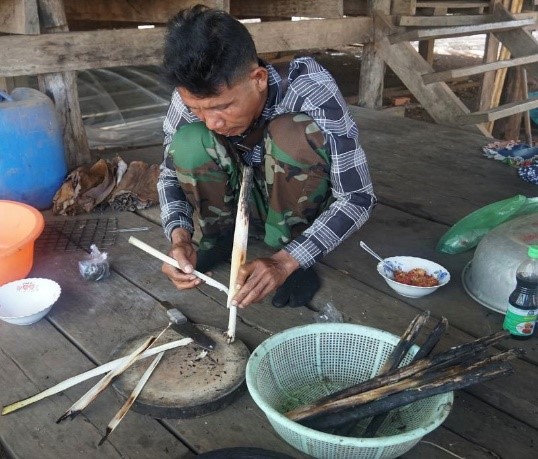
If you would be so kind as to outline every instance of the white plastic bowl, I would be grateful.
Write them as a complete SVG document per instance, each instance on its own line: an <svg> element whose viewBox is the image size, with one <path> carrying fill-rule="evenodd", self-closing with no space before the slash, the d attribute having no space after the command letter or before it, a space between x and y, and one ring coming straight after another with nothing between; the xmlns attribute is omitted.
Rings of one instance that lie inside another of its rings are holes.
<svg viewBox="0 0 538 459"><path fill-rule="evenodd" d="M435 291L440 287L446 285L450 280L450 274L444 267L432 261L416 257L406 256L395 256L395 257L384 258L384 262L379 262L377 266L377 271L384 279L389 286L400 295L411 298L419 298L427 295ZM427 274L436 277L440 285L429 287L422 287L404 284L393 280L393 272L390 268L394 270L408 271L415 268L420 268L425 270Z"/></svg>
<svg viewBox="0 0 538 459"><path fill-rule="evenodd" d="M24 325L32 324L38 321L48 313L61 294L61 286L53 280L41 278L27 278L8 283L0 287L0 319L11 324Z"/></svg>

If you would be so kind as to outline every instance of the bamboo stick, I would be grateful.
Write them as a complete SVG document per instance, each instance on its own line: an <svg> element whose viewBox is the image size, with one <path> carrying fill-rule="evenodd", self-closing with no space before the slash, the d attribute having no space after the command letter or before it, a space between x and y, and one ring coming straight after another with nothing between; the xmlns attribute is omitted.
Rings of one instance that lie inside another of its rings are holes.
<svg viewBox="0 0 538 459"><path fill-rule="evenodd" d="M149 254L160 260L169 264L181 270L177 261L171 257L168 256L158 251L149 245L138 239L132 236L130 236L128 242L144 251ZM194 270L193 273L195 276L202 280L207 284L220 290L227 294L228 294L228 288L221 283L210 277L198 271Z"/></svg>
<svg viewBox="0 0 538 459"><path fill-rule="evenodd" d="M429 358L423 358L411 364L395 370L385 375L378 376L362 382L321 398L317 402L294 409L285 414L291 418L295 417L299 418L309 411L314 410L326 404L344 399L370 391L375 390L383 386L396 383L406 378L410 378L427 370L440 370L450 365L459 364L463 362L470 362L474 361L483 354L484 350L489 346L504 339L508 336L507 332L503 330L453 348Z"/></svg>
<svg viewBox="0 0 538 459"><path fill-rule="evenodd" d="M531 147L533 146L533 141L531 123L530 114L529 110L524 112L524 122L525 132L527 144ZM523 67L521 70L522 81L523 93L523 99L527 101L529 97L528 90L528 85L527 70Z"/></svg>
<svg viewBox="0 0 538 459"><path fill-rule="evenodd" d="M104 442L120 423L140 393L152 374L154 370L164 355L164 352L160 352L157 356L146 370L137 384L123 405L107 426L105 434L97 445L101 446Z"/></svg>
<svg viewBox="0 0 538 459"><path fill-rule="evenodd" d="M66 390L73 386L96 376L106 373L121 365L129 359L129 356L119 358L67 379L39 393L25 399L15 402L4 407L1 414L6 415L50 396ZM147 350L137 357L137 360L141 360L159 353L192 343L192 338L184 338L179 340L173 341Z"/></svg>
<svg viewBox="0 0 538 459"><path fill-rule="evenodd" d="M396 393L386 398L373 401L358 408L349 409L344 412L337 413L337 416L329 416L321 417L307 421L302 421L301 424L314 429L324 431L338 426L343 422L357 421L364 418L395 409L432 396L465 388L471 385L478 384L502 376L513 374L513 368L507 364L498 364L491 366L478 369L466 375L455 377L451 375L425 385L416 387L402 392Z"/></svg>
<svg viewBox="0 0 538 459"><path fill-rule="evenodd" d="M235 341L237 313L237 307L231 304L233 298L237 292L237 278L241 265L245 264L247 251L249 222L249 203L252 183L253 181L253 167L245 166L242 172L243 173L236 217L236 221L231 259L230 281L228 290L227 305L229 309L229 321L226 333L227 343Z"/></svg>
<svg viewBox="0 0 538 459"><path fill-rule="evenodd" d="M359 406L407 390L420 388L417 393L431 385L444 384L447 382L464 379L467 374L471 375L477 372L488 372L492 367L511 359L521 356L521 351L513 349L503 353L487 358L481 361L461 364L447 369L440 369L424 372L397 382L380 387L376 389L339 400L329 402L310 410L301 413L289 412L285 415L290 419L296 421L304 421L316 418L327 418L336 413L336 417L340 418L337 412L351 408L355 409ZM343 423L341 419L337 423L339 424Z"/></svg>
<svg viewBox="0 0 538 459"><path fill-rule="evenodd" d="M129 356L128 360L107 374L78 400L55 422L59 423L69 417L72 419L78 415L81 411L97 398L98 395L105 390L112 381L116 377L124 371L135 362L137 357L155 342L158 337L151 336Z"/></svg>
<svg viewBox="0 0 538 459"><path fill-rule="evenodd" d="M430 315L430 311L424 311L413 319L410 324L401 337L399 341L378 372L377 376L381 376L393 371L400 366L402 360L416 340L421 329L428 319ZM377 429L385 420L387 414L382 414L372 418L365 431L365 436L373 435ZM353 421L345 425L341 426L333 433L336 435L347 435L356 428L356 422Z"/></svg>

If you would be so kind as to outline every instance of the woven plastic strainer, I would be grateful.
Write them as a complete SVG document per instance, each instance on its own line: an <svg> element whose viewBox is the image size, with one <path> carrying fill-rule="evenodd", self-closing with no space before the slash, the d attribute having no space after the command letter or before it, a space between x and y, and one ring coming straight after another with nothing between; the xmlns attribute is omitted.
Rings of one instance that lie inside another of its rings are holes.
<svg viewBox="0 0 538 459"><path fill-rule="evenodd" d="M316 458L339 459L381 459L396 458L410 449L426 434L438 427L447 417L453 402L453 392L424 399L392 411L380 428L375 438L358 438L333 435L312 429L290 420L282 414L296 407L310 403L326 395L375 376L379 369L399 340L397 336L381 330L360 325L340 324L314 324L292 328L271 337L258 346L249 359L246 370L246 381L250 394L258 406L263 410L272 426L284 440L299 450ZM404 360L404 364L408 363L419 348L414 346ZM357 427L356 432L361 432L370 420L366 419Z"/></svg>

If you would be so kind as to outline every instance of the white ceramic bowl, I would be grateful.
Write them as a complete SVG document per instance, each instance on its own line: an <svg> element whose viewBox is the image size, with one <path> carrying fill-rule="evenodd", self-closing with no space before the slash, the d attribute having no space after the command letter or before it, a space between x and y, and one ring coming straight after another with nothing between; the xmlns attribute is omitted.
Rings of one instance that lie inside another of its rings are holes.
<svg viewBox="0 0 538 459"><path fill-rule="evenodd" d="M418 298L429 294L448 283L450 279L450 274L444 267L434 262L422 258L407 256L397 256L384 259L384 263L380 261L377 266L377 271L384 279L389 286L400 295L412 298ZM390 268L394 270L408 271L415 268L420 268L425 270L427 274L435 277L439 282L438 286L426 287L422 287L404 284L393 280L393 272Z"/></svg>
<svg viewBox="0 0 538 459"><path fill-rule="evenodd" d="M53 280L41 278L27 278L8 283L0 287L0 319L11 324L24 325L32 324L38 321L46 315L50 310L59 297L61 292L61 287Z"/></svg>

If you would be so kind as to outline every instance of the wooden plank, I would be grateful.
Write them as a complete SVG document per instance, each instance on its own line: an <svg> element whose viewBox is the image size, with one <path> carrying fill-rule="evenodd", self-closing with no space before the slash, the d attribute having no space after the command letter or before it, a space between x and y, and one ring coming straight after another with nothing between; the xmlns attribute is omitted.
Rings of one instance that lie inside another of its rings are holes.
<svg viewBox="0 0 538 459"><path fill-rule="evenodd" d="M39 21L37 4L36 0L2 0L0 3L0 33L13 34L39 34Z"/></svg>
<svg viewBox="0 0 538 459"><path fill-rule="evenodd" d="M493 126L492 134L495 138L508 140L515 139L519 139L523 117L523 113L529 113L528 111L524 111L496 120ZM508 69L506 78L506 82L501 100L503 104L525 100L529 97L523 95L523 68L518 67Z"/></svg>
<svg viewBox="0 0 538 459"><path fill-rule="evenodd" d="M451 69L446 71L424 74L422 77L425 84L441 81L446 81L478 74L503 68L509 68L538 62L538 54L519 58L496 61L489 63L455 69Z"/></svg>
<svg viewBox="0 0 538 459"><path fill-rule="evenodd" d="M150 4L145 0L94 0L91 2L82 2L75 0L64 0L66 15L69 22L75 21L104 22L123 22L143 24L165 24L174 15L182 9L191 7L199 3L206 5L213 8L229 11L229 0L206 0L201 2L196 0L151 0Z"/></svg>
<svg viewBox="0 0 538 459"><path fill-rule="evenodd" d="M483 111L468 114L457 117L457 121L463 125L471 124L484 123L527 111L538 107L538 96L524 101L517 101L509 103Z"/></svg>
<svg viewBox="0 0 538 459"><path fill-rule="evenodd" d="M417 0L417 8L433 8L440 7L464 9L469 8L479 8L483 7L488 6L488 2L484 0L485 1L476 1L472 2L460 1L425 1Z"/></svg>
<svg viewBox="0 0 538 459"><path fill-rule="evenodd" d="M405 27L452 27L457 26L482 24L492 22L495 20L494 15L445 15L443 16L400 16L396 21L397 25ZM533 13L522 13L518 14L514 14L514 18L519 19L530 19L536 22L536 15Z"/></svg>
<svg viewBox="0 0 538 459"><path fill-rule="evenodd" d="M232 15L245 18L252 17L294 17L329 18L339 18L343 16L343 0L273 0L265 2L253 2L249 0L231 0L230 6Z"/></svg>
<svg viewBox="0 0 538 459"><path fill-rule="evenodd" d="M390 36L389 40L392 44L404 41L413 41L437 38L446 38L481 34L489 32L500 32L519 28L535 24L534 19L526 19L503 21L492 23L471 25L469 26L457 26L445 28L418 29L396 34Z"/></svg>
<svg viewBox="0 0 538 459"><path fill-rule="evenodd" d="M391 6L390 14L393 15L407 15L405 14L414 15L416 12L416 0L393 0Z"/></svg>
<svg viewBox="0 0 538 459"><path fill-rule="evenodd" d="M498 40L508 49L513 57L520 57L538 54L538 42L528 33L522 29L516 29L509 31L494 31L493 33ZM500 20L505 20L511 17L510 13L500 7L494 12ZM534 78L538 78L538 64L531 64L526 67L528 74Z"/></svg>
<svg viewBox="0 0 538 459"><path fill-rule="evenodd" d="M433 68L428 64L408 42L390 44L386 34L391 30L391 25L387 18L378 14L375 19L376 29L376 39L375 44L379 54L428 112L437 123L456 124L456 117L468 113L469 110L445 83L433 83L426 86L418 75L433 72ZM480 128L474 126L470 129L481 132Z"/></svg>
<svg viewBox="0 0 538 459"><path fill-rule="evenodd" d="M165 32L163 28L153 29L130 29L61 33L48 36L0 36L0 76L34 75L42 73L133 65L160 65L162 60L162 47ZM264 53L297 49L312 49L341 46L345 44L366 42L371 35L372 25L371 18L358 17L354 18L329 19L246 24L255 41L259 53ZM311 30L317 30L314 35Z"/></svg>
<svg viewBox="0 0 538 459"><path fill-rule="evenodd" d="M524 181L499 161L485 160L481 153L481 148L489 142L483 135L452 126L438 125L406 118L391 117L381 112L350 106L351 112L359 127L361 143L367 155L376 193L381 203L418 217L450 226L479 207L520 194L531 197L536 195L536 185ZM390 162L386 157L386 151L390 151ZM457 175L457 186L453 184Z"/></svg>

